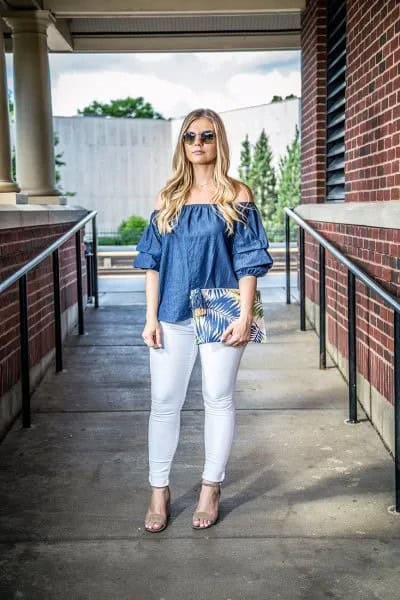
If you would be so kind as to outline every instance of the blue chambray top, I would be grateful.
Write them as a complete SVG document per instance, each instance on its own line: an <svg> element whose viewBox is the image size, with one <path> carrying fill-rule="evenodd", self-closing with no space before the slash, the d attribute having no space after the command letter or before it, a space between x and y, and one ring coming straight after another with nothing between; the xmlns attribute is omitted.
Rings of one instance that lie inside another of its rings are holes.
<svg viewBox="0 0 400 600"><path fill-rule="evenodd" d="M193 315L190 303L190 290L197 287L204 288L222 287L239 288L238 280L246 275L264 276L273 265L273 260L268 250L269 244L258 207L252 201L243 201L245 223L234 221L234 235L227 236L225 219L215 203L187 204L183 206L180 215L171 232L160 234L154 219L158 209L151 211L149 223L143 232L137 246L138 253L133 261L133 268L152 269L159 272L159 289L158 320L173 322L189 319Z"/></svg>

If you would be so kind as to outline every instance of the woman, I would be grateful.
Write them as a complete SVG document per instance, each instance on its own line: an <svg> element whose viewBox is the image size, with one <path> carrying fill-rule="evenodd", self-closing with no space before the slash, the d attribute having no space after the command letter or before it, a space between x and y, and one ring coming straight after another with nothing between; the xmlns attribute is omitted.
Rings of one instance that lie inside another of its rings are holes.
<svg viewBox="0 0 400 600"><path fill-rule="evenodd" d="M229 151L225 127L219 115L210 109L198 109L189 113L183 121L173 157L173 174L159 193L147 227L141 236L133 266L146 270L146 320L142 336L149 348L151 384L151 407L148 429L149 477L152 493L145 519L145 530L158 533L167 526L170 509L169 473L180 434L180 412L184 402L190 377L199 348L202 371L202 389L205 413L204 429L205 459L200 495L191 526L197 529L211 527L217 520L221 487L233 439L235 416L233 396L239 364L250 335L252 312L258 277L266 274L274 262L267 250L269 245L250 187L228 176ZM220 342L195 344L193 319L189 299L190 290L195 287L205 288L224 287L240 289L240 317L226 328Z"/></svg>

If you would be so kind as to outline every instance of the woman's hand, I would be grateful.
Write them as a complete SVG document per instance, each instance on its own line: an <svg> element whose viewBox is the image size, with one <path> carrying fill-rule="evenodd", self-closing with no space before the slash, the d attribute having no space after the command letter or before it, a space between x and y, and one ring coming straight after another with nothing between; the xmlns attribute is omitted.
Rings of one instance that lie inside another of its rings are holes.
<svg viewBox="0 0 400 600"><path fill-rule="evenodd" d="M239 346L246 345L250 340L251 328L252 320L252 316L247 316L245 317L240 317L231 323L224 331L221 336L220 341L225 342L226 345L235 346Z"/></svg>
<svg viewBox="0 0 400 600"><path fill-rule="evenodd" d="M142 333L142 337L147 346L155 348L159 348L162 347L161 342L161 327L159 322L156 318L154 319L147 319Z"/></svg>

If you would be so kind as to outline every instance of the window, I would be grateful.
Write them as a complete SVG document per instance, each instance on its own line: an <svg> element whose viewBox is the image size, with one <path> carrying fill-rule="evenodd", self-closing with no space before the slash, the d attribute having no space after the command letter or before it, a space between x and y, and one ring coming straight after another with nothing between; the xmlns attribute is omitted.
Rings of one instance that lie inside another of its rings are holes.
<svg viewBox="0 0 400 600"><path fill-rule="evenodd" d="M327 0L327 129L326 152L326 201L344 201L345 191L344 154L345 148L344 143L345 121L345 85L346 63L346 0Z"/></svg>

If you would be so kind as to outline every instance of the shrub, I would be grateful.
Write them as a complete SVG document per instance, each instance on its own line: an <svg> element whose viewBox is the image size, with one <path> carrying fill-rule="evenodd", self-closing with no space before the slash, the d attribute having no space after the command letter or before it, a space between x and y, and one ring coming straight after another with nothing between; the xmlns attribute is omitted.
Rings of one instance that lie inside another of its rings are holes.
<svg viewBox="0 0 400 600"><path fill-rule="evenodd" d="M120 241L121 245L136 245L138 242L144 230L148 224L147 220L140 216L132 215L126 220L122 221L118 229L120 236Z"/></svg>

